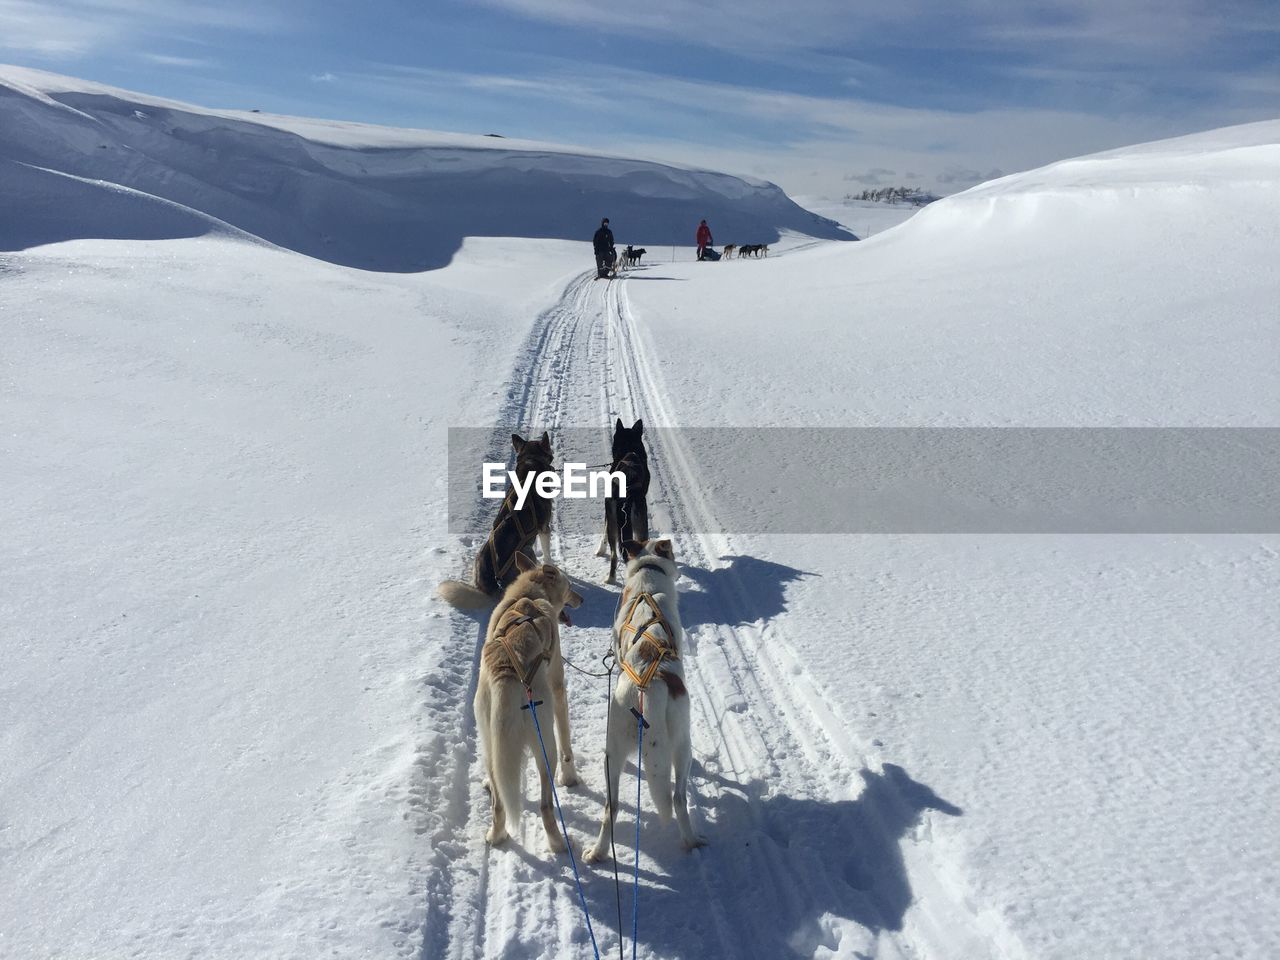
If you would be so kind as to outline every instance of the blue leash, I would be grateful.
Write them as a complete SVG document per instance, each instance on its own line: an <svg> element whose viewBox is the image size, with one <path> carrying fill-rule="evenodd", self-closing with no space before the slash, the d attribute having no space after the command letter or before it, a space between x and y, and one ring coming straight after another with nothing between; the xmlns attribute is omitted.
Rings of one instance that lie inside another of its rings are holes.
<svg viewBox="0 0 1280 960"><path fill-rule="evenodd" d="M596 960L600 960L600 954L595 938L579 873L556 788L555 781L541 732L535 707L543 701L534 701L531 689L528 693L528 708L533 718L553 796L570 859L576 886ZM638 840L637 842L637 884L638 882Z"/></svg>
<svg viewBox="0 0 1280 960"><path fill-rule="evenodd" d="M641 812L642 762L642 746L644 729L649 726L642 713L643 701L643 691L640 691L640 702L641 710L632 707L631 711L637 719L637 789L635 859L633 897L633 928L632 932L633 946L632 957L636 960L638 945L638 919Z"/></svg>

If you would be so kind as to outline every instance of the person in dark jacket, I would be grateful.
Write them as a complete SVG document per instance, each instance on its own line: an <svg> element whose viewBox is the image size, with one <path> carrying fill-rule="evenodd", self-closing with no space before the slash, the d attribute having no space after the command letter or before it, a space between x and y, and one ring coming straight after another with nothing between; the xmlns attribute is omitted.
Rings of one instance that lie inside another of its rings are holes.
<svg viewBox="0 0 1280 960"><path fill-rule="evenodd" d="M697 260L702 262L707 247L713 242L711 232L706 220L702 219L696 233L697 253Z"/></svg>
<svg viewBox="0 0 1280 960"><path fill-rule="evenodd" d="M596 231L593 237L593 244L597 268L597 278L605 278L611 273L617 256L614 244L614 237L609 226L609 220L607 217L602 220L600 228Z"/></svg>

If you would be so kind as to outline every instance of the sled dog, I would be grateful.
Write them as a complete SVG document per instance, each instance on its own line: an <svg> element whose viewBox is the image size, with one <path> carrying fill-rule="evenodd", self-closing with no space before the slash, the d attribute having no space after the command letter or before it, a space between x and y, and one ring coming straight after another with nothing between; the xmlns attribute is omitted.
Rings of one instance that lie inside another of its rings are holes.
<svg viewBox="0 0 1280 960"><path fill-rule="evenodd" d="M605 533L597 555L603 557L607 546L610 568L607 582L616 582L619 547L626 540L648 540L647 492L650 480L647 455L643 440L643 420L638 418L630 429L625 427L619 417L615 424L611 454L611 472L622 472L626 479L626 497L614 495L611 486L610 494L605 500Z"/></svg>
<svg viewBox="0 0 1280 960"><path fill-rule="evenodd" d="M571 745L563 663L557 620L569 620L563 608L580 606L583 598L573 590L567 576L553 564L538 564L517 552L514 561L522 573L509 585L490 619L482 654L473 710L487 771L492 807L492 822L485 839L489 844L501 844L509 835L508 822L518 822L521 810L526 751L531 752L538 768L541 788L539 808L551 850L565 851L565 840L556 824L550 780L542 755L534 720L527 708L529 697L552 705L538 717L552 772L558 767L557 783L570 787L578 782ZM542 719L553 714L553 724Z"/></svg>
<svg viewBox="0 0 1280 960"><path fill-rule="evenodd" d="M439 596L456 607L473 609L488 606L516 576L516 556L522 554L532 560L532 544L536 536L540 543L543 561L549 559L552 501L537 494L536 485L530 485L523 507L517 511L517 493L513 485L502 502L487 539L474 561L473 585L454 580L444 581L438 588ZM512 433L512 445L516 455L515 471L524 484L532 474L552 470L552 448L548 433L544 432L540 440L526 440Z"/></svg>
<svg viewBox="0 0 1280 960"><path fill-rule="evenodd" d="M727 260L732 258L737 247L737 244L729 244L724 247L723 254L723 258Z"/></svg>
<svg viewBox="0 0 1280 960"><path fill-rule="evenodd" d="M681 654L683 640L675 583L678 576L671 540L628 541L622 545L628 561L622 600L613 626L614 652L623 671L609 704L609 737L606 744L607 794L599 838L584 859L597 862L608 853L611 826L616 816L622 766L637 744L637 719L631 708L640 709L649 726L644 733L643 770L654 806L664 823L674 814L684 848L690 850L708 842L693 831L688 811L687 792L692 757L689 696L684 681Z"/></svg>

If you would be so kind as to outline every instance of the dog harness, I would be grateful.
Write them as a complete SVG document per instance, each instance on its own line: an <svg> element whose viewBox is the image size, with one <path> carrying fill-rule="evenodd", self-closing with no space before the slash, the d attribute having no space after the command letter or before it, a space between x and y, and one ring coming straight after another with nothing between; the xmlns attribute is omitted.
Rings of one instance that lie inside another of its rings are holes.
<svg viewBox="0 0 1280 960"><path fill-rule="evenodd" d="M537 534L539 523L534 510L518 511L514 508L515 492L510 490L501 507L485 546L490 555L490 564L495 571L497 579L502 582L515 562L515 555L533 542ZM507 557L505 563L501 562L498 542L506 525L514 525L517 534L515 548Z"/></svg>
<svg viewBox="0 0 1280 960"><path fill-rule="evenodd" d="M501 630L494 637L501 645L509 662L526 691L530 691L533 679L541 665L549 660L550 656L546 652L542 652L533 660L526 673L523 662L517 655L515 650L505 633L513 627L539 619L532 615L522 615L503 625Z"/></svg>
<svg viewBox="0 0 1280 960"><path fill-rule="evenodd" d="M675 635L651 592L643 592L628 602L623 623L619 630L619 648L626 647L618 660L623 670L641 691L645 691L664 661L679 659L679 654L670 641ZM654 649L656 656L640 672L629 663L629 654L640 644L647 644ZM650 616L639 628L632 622L636 609L642 601L649 608ZM665 632L666 638L656 637L651 631L659 627ZM627 643L628 636L632 642Z"/></svg>

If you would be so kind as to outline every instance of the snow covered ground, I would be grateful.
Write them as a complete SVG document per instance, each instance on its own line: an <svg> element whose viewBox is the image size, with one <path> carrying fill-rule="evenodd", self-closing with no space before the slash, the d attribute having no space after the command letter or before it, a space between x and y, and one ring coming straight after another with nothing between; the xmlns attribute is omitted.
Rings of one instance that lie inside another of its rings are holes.
<svg viewBox="0 0 1280 960"><path fill-rule="evenodd" d="M738 263L655 262L614 284L591 281L587 243L521 236L460 238L444 269L413 273L354 269L236 225L102 234L94 198L115 195L126 231L162 210L189 223L209 210L92 182L96 153L74 159L81 173L0 180L0 213L56 210L66 228L0 257L0 492L3 630L10 655L0 691L0 952L15 957L553 957L590 955L567 860L549 856L531 809L509 849L488 851L470 701L482 621L442 606L434 585L467 569L476 541L445 533L448 426L601 427L641 415L650 426L1280 426L1280 390L1275 377L1280 124L1258 124L1072 161L976 187L859 244L820 242L778 222L781 255ZM1277 707L1280 535L745 536L713 530L678 432L652 432L653 505L682 559L695 751L693 817L712 845L686 856L671 828L644 814L639 955L647 957L1114 958L1272 957L1280 947ZM576 847L594 832L602 798L603 682L569 674L581 787L561 792ZM553 546L587 598L564 637L568 656L585 665L602 654L616 595L586 538L561 536ZM592 867L583 877L601 950L618 950L612 872ZM0 128L7 171L45 120ZM240 156L245 127L221 127Z"/></svg>

